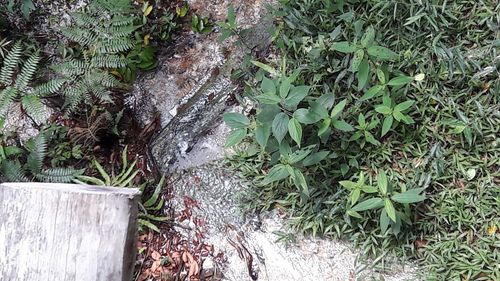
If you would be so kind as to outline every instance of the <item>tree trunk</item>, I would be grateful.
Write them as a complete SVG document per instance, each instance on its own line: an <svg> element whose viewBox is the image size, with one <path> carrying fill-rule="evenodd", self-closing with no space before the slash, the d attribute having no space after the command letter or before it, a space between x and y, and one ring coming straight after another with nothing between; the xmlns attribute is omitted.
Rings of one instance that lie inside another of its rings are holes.
<svg viewBox="0 0 500 281"><path fill-rule="evenodd" d="M26 183L2 183L0 187L0 281L35 281L39 280L76 281L97 281L102 280L111 281L131 281L135 259L135 240L138 198L140 193L138 189L102 187L66 184Z"/></svg>

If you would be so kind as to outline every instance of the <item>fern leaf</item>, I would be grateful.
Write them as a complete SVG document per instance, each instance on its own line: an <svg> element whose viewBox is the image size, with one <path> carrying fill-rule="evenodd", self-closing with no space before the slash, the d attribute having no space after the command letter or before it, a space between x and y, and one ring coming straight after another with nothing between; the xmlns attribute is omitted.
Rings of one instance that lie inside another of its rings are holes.
<svg viewBox="0 0 500 281"><path fill-rule="evenodd" d="M4 64L0 70L0 83L4 84L5 85L10 85L12 81L12 77L15 69L19 63L21 58L21 53L22 49L21 47L21 43L18 41L7 54L5 60L4 59Z"/></svg>
<svg viewBox="0 0 500 281"><path fill-rule="evenodd" d="M110 88L118 87L120 84L119 80L113 75L108 73L103 73L105 74L101 77L100 84L104 86Z"/></svg>
<svg viewBox="0 0 500 281"><path fill-rule="evenodd" d="M66 77L73 77L78 75L82 75L84 73L88 70L88 67L85 62L78 60L69 60L56 65L51 66L52 69L60 75Z"/></svg>
<svg viewBox="0 0 500 281"><path fill-rule="evenodd" d="M7 181L14 182L25 182L29 181L29 180L25 174L19 161L3 161L1 164L1 171L3 175L3 176Z"/></svg>
<svg viewBox="0 0 500 281"><path fill-rule="evenodd" d="M78 43L83 46L88 46L92 44L97 38L97 36L89 29L85 29L77 27L69 27L67 28L62 28L61 30L62 34L72 41L74 41Z"/></svg>
<svg viewBox="0 0 500 281"><path fill-rule="evenodd" d="M38 52L36 52L29 57L24 64L19 75L16 80L16 86L20 91L24 90L33 77L34 74L38 66L40 59Z"/></svg>
<svg viewBox="0 0 500 281"><path fill-rule="evenodd" d="M66 79L53 79L43 84L39 85L34 88L33 94L38 96L42 96L50 94L54 94L60 91L60 90L66 81Z"/></svg>
<svg viewBox="0 0 500 281"><path fill-rule="evenodd" d="M23 108L24 108L28 115L29 115L34 119L39 122L45 123L44 122L46 121L44 116L45 114L45 109L39 97L33 94L29 94L27 95L22 97L21 102Z"/></svg>
<svg viewBox="0 0 500 281"><path fill-rule="evenodd" d="M112 55L106 54L108 55L97 55L92 58L91 63L94 66L98 68L118 68L125 67L127 63L127 61L125 58L121 57L118 55Z"/></svg>
<svg viewBox="0 0 500 281"><path fill-rule="evenodd" d="M17 89L13 87L8 87L0 92L0 118L4 118L8 112L9 108L9 107L12 103L17 95Z"/></svg>
<svg viewBox="0 0 500 281"><path fill-rule="evenodd" d="M115 15L111 20L111 25L116 27L129 25L133 24L133 23L135 19L134 17L122 15Z"/></svg>
<svg viewBox="0 0 500 281"><path fill-rule="evenodd" d="M133 34L133 32L139 28L139 26L129 25L131 24L125 24L127 25L115 26L111 26L108 28L107 28L105 32L114 36L121 37L128 37Z"/></svg>
<svg viewBox="0 0 500 281"><path fill-rule="evenodd" d="M76 177L81 175L83 172L83 170L78 170L70 168L52 168L50 169L44 169L43 171L36 173L34 173L35 178L39 180L44 182L63 183L69 183L73 181Z"/></svg>
<svg viewBox="0 0 500 281"><path fill-rule="evenodd" d="M72 19L75 21L76 25L84 27L95 27L97 23L96 18L87 13L83 12L76 12L71 14Z"/></svg>
<svg viewBox="0 0 500 281"><path fill-rule="evenodd" d="M129 38L117 37L112 37L114 38L103 39L98 41L95 46L98 53L116 53L126 51L132 48L133 48L134 44Z"/></svg>
<svg viewBox="0 0 500 281"><path fill-rule="evenodd" d="M44 134L38 134L36 137L29 139L26 143L25 147L29 153L27 159L27 168L32 174L36 174L40 172L42 168L43 162L46 155L47 143Z"/></svg>

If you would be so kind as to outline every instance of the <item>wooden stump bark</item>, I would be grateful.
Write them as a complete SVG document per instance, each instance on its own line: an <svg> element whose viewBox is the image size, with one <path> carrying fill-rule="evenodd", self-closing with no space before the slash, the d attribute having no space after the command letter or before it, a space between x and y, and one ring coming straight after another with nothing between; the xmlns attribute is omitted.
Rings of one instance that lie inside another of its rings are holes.
<svg viewBox="0 0 500 281"><path fill-rule="evenodd" d="M135 240L138 198L140 193L138 189L103 187L67 184L23 183L2 183L0 187L0 281L35 281L39 280L76 281L97 281L101 280L112 281L131 281L135 259Z"/></svg>

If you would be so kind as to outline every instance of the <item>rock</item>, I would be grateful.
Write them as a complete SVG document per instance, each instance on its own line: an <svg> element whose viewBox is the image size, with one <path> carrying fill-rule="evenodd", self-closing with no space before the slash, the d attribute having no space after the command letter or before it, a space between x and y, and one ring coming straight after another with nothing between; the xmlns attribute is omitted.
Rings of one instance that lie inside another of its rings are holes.
<svg viewBox="0 0 500 281"><path fill-rule="evenodd" d="M144 125L150 123L159 115L161 122L162 130L154 139L151 144L151 157L160 171L167 172L175 168L174 162L190 151L196 144L198 140L220 124L222 114L227 108L226 102L227 98L237 87L230 79L231 70L239 67L244 56L252 51L246 47L259 49L269 45L269 35L266 30L270 23L259 19L265 14L263 1L217 1L189 1L190 7L198 14L205 16L209 15L216 20L224 20L228 4L232 3L237 10L239 24L243 27L254 26L254 31L242 39L246 45L237 47L230 43L222 43L218 41L219 34L200 35L192 33L183 35L183 40L170 49L165 50L160 60L159 67L154 72L141 75L135 85L131 97L128 102L137 114L137 119ZM182 167L186 164L178 164Z"/></svg>
<svg viewBox="0 0 500 281"><path fill-rule="evenodd" d="M7 136L15 133L20 142L23 143L29 139L37 135L40 131L38 126L45 122L54 112L54 110L48 106L44 105L44 113L43 120L34 120L24 113L20 103L15 102L11 104L7 113L5 121L2 128L0 128L0 134Z"/></svg>
<svg viewBox="0 0 500 281"><path fill-rule="evenodd" d="M276 211L267 213L260 217L245 217L238 206L238 195L247 188L248 184L245 180L239 178L217 161L206 165L190 169L174 175L169 185L174 187L173 193L174 197L171 202L173 207L179 210L184 208L184 201L186 197L197 203L199 207L192 209L192 221L203 221L203 232L205 236L205 243L213 244L216 252L222 251L228 260L223 268L224 279L229 281L258 280L312 281L323 280L365 280L369 277L385 278L383 280L417 280L415 265L398 262L392 265L391 275L383 275L375 272L369 268L359 273L357 259L360 254L350 243L341 241L307 237L299 235L288 245L277 241L279 237L274 233L278 231L287 233L284 220ZM193 237L195 230L188 231L184 235Z"/></svg>

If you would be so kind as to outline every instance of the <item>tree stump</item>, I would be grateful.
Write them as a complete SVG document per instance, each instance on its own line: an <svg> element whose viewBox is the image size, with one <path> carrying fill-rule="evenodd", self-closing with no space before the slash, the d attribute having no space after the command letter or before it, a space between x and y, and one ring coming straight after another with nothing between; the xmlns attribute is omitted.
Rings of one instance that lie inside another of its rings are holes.
<svg viewBox="0 0 500 281"><path fill-rule="evenodd" d="M140 193L138 189L88 186L84 185L33 183L2 183L0 187L0 281L35 281L39 280L76 281L98 281L131 280L135 261L135 242L138 197Z"/></svg>

